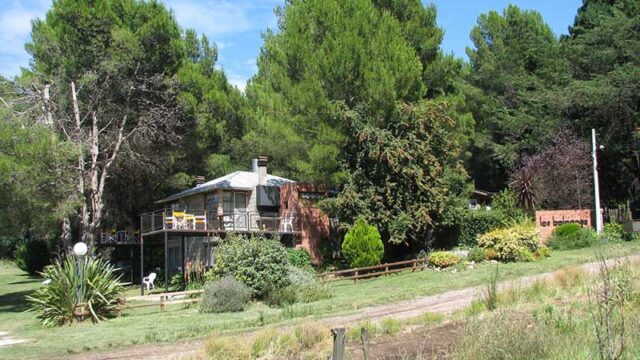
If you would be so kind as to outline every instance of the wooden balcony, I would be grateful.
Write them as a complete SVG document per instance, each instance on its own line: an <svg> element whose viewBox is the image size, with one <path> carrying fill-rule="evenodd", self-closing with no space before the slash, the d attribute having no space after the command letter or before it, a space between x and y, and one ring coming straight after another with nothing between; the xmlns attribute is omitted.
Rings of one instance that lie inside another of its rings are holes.
<svg viewBox="0 0 640 360"><path fill-rule="evenodd" d="M249 212L212 215L204 211L191 211L159 210L141 215L141 231L144 236L165 231L169 232L195 235L200 234L210 234L230 232L249 233L249 232L264 233L295 234L299 232L297 217L293 215L280 216L276 213L263 213Z"/></svg>

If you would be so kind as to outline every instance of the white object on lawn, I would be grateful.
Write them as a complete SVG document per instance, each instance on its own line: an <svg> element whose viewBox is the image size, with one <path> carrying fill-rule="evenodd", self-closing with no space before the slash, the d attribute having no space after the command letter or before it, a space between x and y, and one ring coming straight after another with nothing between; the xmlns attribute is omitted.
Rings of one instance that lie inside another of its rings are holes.
<svg viewBox="0 0 640 360"><path fill-rule="evenodd" d="M154 282L157 275L155 275L157 274L153 272L149 274L149 276L143 278L143 284L146 286L147 290L150 290L150 288L155 288Z"/></svg>

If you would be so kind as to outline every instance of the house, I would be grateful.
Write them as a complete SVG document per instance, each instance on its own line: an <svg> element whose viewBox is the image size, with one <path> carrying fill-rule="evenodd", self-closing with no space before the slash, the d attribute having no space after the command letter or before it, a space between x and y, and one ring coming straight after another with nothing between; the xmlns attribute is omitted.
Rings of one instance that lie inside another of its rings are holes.
<svg viewBox="0 0 640 360"><path fill-rule="evenodd" d="M253 171L237 171L205 183L201 177L194 187L177 193L155 202L162 209L144 214L140 218L141 228L140 253L144 255L144 245L164 247L165 279L185 268L186 262L198 262L211 267L215 260L215 247L220 240L229 233L247 234L261 233L280 238L284 242L307 249L316 263L321 262L320 245L321 241L327 241L331 233L329 219L317 206L318 201L329 196L326 187L314 184L298 183L292 180L268 174L266 157L257 157L253 162ZM143 255L140 259L141 274L145 273Z"/></svg>

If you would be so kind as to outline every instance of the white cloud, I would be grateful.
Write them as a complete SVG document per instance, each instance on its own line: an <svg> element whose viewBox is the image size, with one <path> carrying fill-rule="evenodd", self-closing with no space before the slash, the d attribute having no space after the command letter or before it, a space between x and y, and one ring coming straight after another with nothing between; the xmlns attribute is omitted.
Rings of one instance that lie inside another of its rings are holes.
<svg viewBox="0 0 640 360"><path fill-rule="evenodd" d="M222 35L258 29L263 29L267 26L274 24L275 18L273 11L275 6L281 4L283 0L205 0L199 1L165 0L165 4L172 9L178 21L183 28L193 28L202 33L209 35Z"/></svg>
<svg viewBox="0 0 640 360"><path fill-rule="evenodd" d="M229 77L228 79L229 83L237 88L242 92L244 93L245 89L246 89L247 79L245 79L237 77Z"/></svg>

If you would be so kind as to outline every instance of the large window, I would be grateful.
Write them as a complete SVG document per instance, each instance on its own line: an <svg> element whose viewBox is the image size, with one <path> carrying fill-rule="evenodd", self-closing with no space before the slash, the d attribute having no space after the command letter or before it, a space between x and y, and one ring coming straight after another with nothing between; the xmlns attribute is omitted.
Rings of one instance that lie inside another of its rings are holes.
<svg viewBox="0 0 640 360"><path fill-rule="evenodd" d="M247 197L248 193L244 192L223 192L223 211L225 215L223 221L225 222L224 227L231 227L241 229L246 229L248 224L247 205L248 201Z"/></svg>

